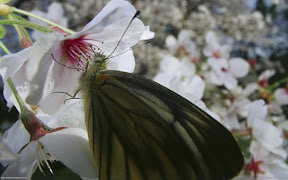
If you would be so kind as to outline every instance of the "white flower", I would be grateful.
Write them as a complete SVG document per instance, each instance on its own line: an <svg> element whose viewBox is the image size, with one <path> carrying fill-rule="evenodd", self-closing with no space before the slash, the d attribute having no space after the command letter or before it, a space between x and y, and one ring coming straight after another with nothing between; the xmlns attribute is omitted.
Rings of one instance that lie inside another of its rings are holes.
<svg viewBox="0 0 288 180"><path fill-rule="evenodd" d="M203 95L205 87L205 83L204 82L199 76L195 75L195 65L191 62L190 62L188 58L183 58L181 61L176 58L172 56L167 55L161 60L160 65L160 70L158 74L153 78L154 80L155 81L163 85L184 97L190 101L195 103L197 101L201 99Z"/></svg>
<svg viewBox="0 0 288 180"><path fill-rule="evenodd" d="M6 157L4 157L0 152L0 162L5 166L9 165L2 174L3 177L16 176L30 178L35 171L37 167L42 171L43 162L49 169L52 174L53 170L49 166L49 161L52 162L57 160L62 162L66 166L73 171L83 177L90 178L97 178L95 163L92 153L89 146L88 137L86 129L81 126L83 119L78 119L83 117L83 111L78 109L81 105L81 101L68 103L67 107L63 108L63 111L59 111L57 116L49 116L42 113L37 114L37 119L47 118L44 122L52 124L57 128L49 131L43 131L43 129L33 129L33 132L28 133L22 122L19 120L8 130L3 134L7 141L4 145L6 145L6 149L10 149L10 152L6 150L4 154L13 154L16 158L10 158L8 162ZM67 114L74 112L74 116L72 117ZM71 121L78 122L79 123L71 123ZM75 104L80 103L80 106ZM70 118L69 121L65 118Z"/></svg>
<svg viewBox="0 0 288 180"><path fill-rule="evenodd" d="M60 93L50 93L55 92L65 92L74 96L76 90L79 89L78 84L78 77L82 74L76 70L65 66L83 69L88 61L98 52L103 52L106 56L112 53L132 18L136 12L135 8L127 1L121 0L111 0L97 16L80 31L72 35L66 36L56 33L52 33L39 39L33 46L26 49L15 54L8 55L4 57L1 66L0 72L5 80L10 76L17 87L25 85L29 90L26 102L33 105L39 105L44 112L50 114L55 113L67 98L67 95ZM139 40L152 38L155 35L149 31L149 27L145 27L139 19L135 18L114 53L118 54L128 49L137 43ZM132 50L107 61L107 68L130 72L134 72L135 63ZM9 100L14 97L9 97L12 93L4 93L6 99ZM3 91L11 91L6 84ZM66 65L64 66L58 63L58 62ZM8 71L5 69L12 69Z"/></svg>
<svg viewBox="0 0 288 180"><path fill-rule="evenodd" d="M230 53L231 49L230 45L221 45L217 36L215 32L209 31L206 35L206 44L207 44L203 51L204 55L208 58L207 62L210 67L212 68L212 73L211 71L210 78L212 83L221 86L219 85L224 85L227 89L231 90L236 87L238 82L236 78L240 78L243 77L248 74L249 70L249 63L244 60L245 59L239 58L232 58L228 60Z"/></svg>
<svg viewBox="0 0 288 180"><path fill-rule="evenodd" d="M249 71L249 63L244 60L245 59L239 58L232 58L228 61L224 59L208 59L208 63L212 68L211 75L210 73L210 78L212 83L221 86L219 85L224 85L227 89L231 90L237 87L238 82L236 78L241 78L247 75Z"/></svg>
<svg viewBox="0 0 288 180"><path fill-rule="evenodd" d="M216 33L211 31L208 31L206 35L206 46L203 50L203 54L207 57L215 59L213 58L217 58L216 59L222 58L227 59L230 55L231 48L230 45L222 45L221 46L220 41Z"/></svg>
<svg viewBox="0 0 288 180"><path fill-rule="evenodd" d="M199 76L195 74L196 68L194 64L187 58L183 58L181 61L174 57L169 55L163 57L160 63L160 70L153 79L155 81L172 90L182 96L196 105L205 111L210 115L219 121L219 116L215 113L208 109L203 101L201 100L203 96L205 88L205 82Z"/></svg>
<svg viewBox="0 0 288 180"><path fill-rule="evenodd" d="M178 58L179 54L181 58L183 56L187 56L192 59L198 60L199 56L199 52L198 52L196 44L191 40L192 36L192 35L191 31L185 30L181 30L178 35L178 36L177 40L174 36L170 35L165 39L165 43L169 51L175 54ZM182 56L180 55L183 54Z"/></svg>
<svg viewBox="0 0 288 180"><path fill-rule="evenodd" d="M268 108L265 104L264 100L259 100L252 102L249 107L249 110L247 118L247 125L252 128L252 132L253 138L269 151L280 156L285 158L288 154L282 149L283 143L282 131L278 128L268 121L265 120L266 117L268 112Z"/></svg>
<svg viewBox="0 0 288 180"><path fill-rule="evenodd" d="M251 164L246 165L247 168L248 166L248 170L252 171L255 179L280 179L288 177L288 167L284 160L287 158L280 157L270 152L260 143L256 141L252 141L250 147L250 151L253 157Z"/></svg>
<svg viewBox="0 0 288 180"><path fill-rule="evenodd" d="M279 88L275 90L274 94L276 102L280 105L287 105L288 103L288 88L284 89L285 88Z"/></svg>
<svg viewBox="0 0 288 180"><path fill-rule="evenodd" d="M268 82L269 78L270 78L276 73L275 70L271 69L272 70L267 70L261 73L258 78L259 85L260 87L264 87L264 89L267 85L268 87Z"/></svg>
<svg viewBox="0 0 288 180"><path fill-rule="evenodd" d="M19 149L15 153L15 149L12 146L16 157L16 153L20 150L20 152L15 160L3 165L9 165L5 170L2 175L2 177L9 177L13 176L22 177L27 177L29 180L35 171L38 164L40 171L42 171L41 166L43 160L47 166L49 167L48 160L52 162L56 160L60 161L64 164L70 169L81 176L89 178L96 178L97 176L95 169L96 169L93 159L93 156L90 150L89 146L87 133L85 130L78 128L68 128L66 129L60 130L46 135L37 140L32 141L26 146L21 150ZM0 162L3 163L2 159L0 159Z"/></svg>
<svg viewBox="0 0 288 180"><path fill-rule="evenodd" d="M46 18L46 19L51 21L64 27L67 27L68 23L68 19L64 16L64 10L61 3L56 2L52 2L48 7L48 9L47 13L44 12L36 9L32 10L31 13L37 15L37 16ZM34 30L32 33L32 38L35 40L37 40L42 36L46 34L40 31ZM42 21L36 19L30 16L29 15L29 20L32 22L36 23L43 26L48 25Z"/></svg>
<svg viewBox="0 0 288 180"><path fill-rule="evenodd" d="M223 124L229 129L241 129L242 127L239 120L239 116L243 118L243 117L247 117L248 113L249 106L251 102L251 100L247 97L256 90L257 90L258 86L257 85L253 83L246 85L245 89L243 89L239 87L235 88L234 91L231 91L235 97L235 98L232 103L226 111L224 112L225 114L223 118ZM238 92L234 93L236 89L236 91Z"/></svg>

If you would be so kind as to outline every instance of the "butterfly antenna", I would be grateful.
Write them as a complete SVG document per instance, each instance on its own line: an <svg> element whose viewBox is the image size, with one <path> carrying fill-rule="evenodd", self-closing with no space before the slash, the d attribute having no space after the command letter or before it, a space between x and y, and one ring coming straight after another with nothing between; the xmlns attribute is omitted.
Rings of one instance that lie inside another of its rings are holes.
<svg viewBox="0 0 288 180"><path fill-rule="evenodd" d="M106 59L110 58L110 57L116 50L121 41L126 33L128 29L133 21L140 13L140 11L137 11L133 17L130 21L127 27L121 37L114 49L107 57L108 58L104 58Z"/></svg>
<svg viewBox="0 0 288 180"><path fill-rule="evenodd" d="M124 51L114 56L109 57L112 58L113 58L123 54L131 50L133 50L133 49L146 44L150 43L152 41L148 40L150 41L147 41L141 44L136 45L127 50Z"/></svg>

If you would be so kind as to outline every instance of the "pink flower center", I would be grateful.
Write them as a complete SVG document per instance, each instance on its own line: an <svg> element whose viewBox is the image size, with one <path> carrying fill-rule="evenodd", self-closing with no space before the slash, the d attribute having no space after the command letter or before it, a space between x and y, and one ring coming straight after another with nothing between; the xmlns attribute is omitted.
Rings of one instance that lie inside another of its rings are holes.
<svg viewBox="0 0 288 180"><path fill-rule="evenodd" d="M257 59L249 59L248 62L249 63L251 68L254 69L255 69L255 67L257 63Z"/></svg>
<svg viewBox="0 0 288 180"><path fill-rule="evenodd" d="M86 64L88 60L95 56L97 50L99 53L100 49L99 47L95 45L95 42L104 44L103 43L103 42L93 39L86 38L87 35L83 35L78 38L65 40L62 46L62 52L64 52L68 61L67 63L72 64L73 67L77 67L81 68L85 67Z"/></svg>
<svg viewBox="0 0 288 180"><path fill-rule="evenodd" d="M213 57L218 58L222 57L221 56L221 55L220 51L213 51L213 55L212 53Z"/></svg>
<svg viewBox="0 0 288 180"><path fill-rule="evenodd" d="M222 67L221 70L223 72L227 72L229 70L226 68Z"/></svg>
<svg viewBox="0 0 288 180"><path fill-rule="evenodd" d="M261 79L263 80L259 81L259 85L264 88L268 86L268 80L266 79Z"/></svg>

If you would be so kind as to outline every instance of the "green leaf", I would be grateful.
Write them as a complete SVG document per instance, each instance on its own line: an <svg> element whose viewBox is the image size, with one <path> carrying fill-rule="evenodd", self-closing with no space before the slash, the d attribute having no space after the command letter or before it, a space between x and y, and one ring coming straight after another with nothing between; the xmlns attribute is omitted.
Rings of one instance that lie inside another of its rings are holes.
<svg viewBox="0 0 288 180"><path fill-rule="evenodd" d="M240 147L240 150L241 148L243 154L246 159L247 157L247 159L251 157L251 152L250 154L249 149L252 139L251 137L247 138L242 138L236 139L239 141L237 141Z"/></svg>

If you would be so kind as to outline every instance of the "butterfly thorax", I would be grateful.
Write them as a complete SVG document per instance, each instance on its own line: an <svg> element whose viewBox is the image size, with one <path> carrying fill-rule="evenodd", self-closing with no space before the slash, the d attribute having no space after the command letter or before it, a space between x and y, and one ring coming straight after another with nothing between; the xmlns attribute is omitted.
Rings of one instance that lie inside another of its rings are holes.
<svg viewBox="0 0 288 180"><path fill-rule="evenodd" d="M89 89L94 89L90 86L97 87L97 85L101 84L101 81L103 81L96 77L98 76L100 71L108 69L107 68L107 59L105 56L105 55L98 53L100 54L96 54L96 57L94 61L90 63L86 70L82 75L80 78L80 82L82 91L84 91L84 93ZM85 89L85 87L89 87L88 89ZM88 91L87 93L89 93Z"/></svg>

